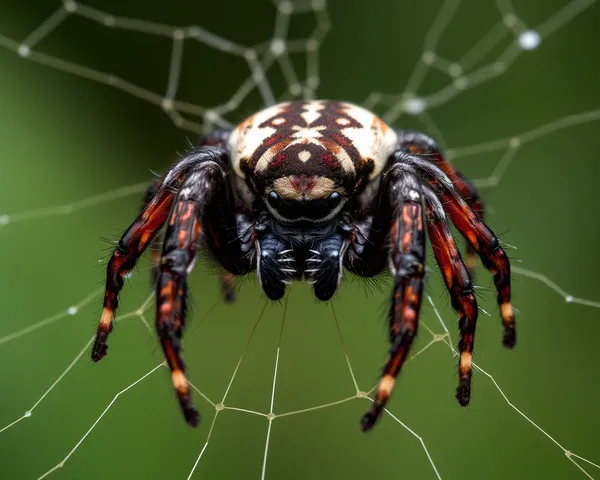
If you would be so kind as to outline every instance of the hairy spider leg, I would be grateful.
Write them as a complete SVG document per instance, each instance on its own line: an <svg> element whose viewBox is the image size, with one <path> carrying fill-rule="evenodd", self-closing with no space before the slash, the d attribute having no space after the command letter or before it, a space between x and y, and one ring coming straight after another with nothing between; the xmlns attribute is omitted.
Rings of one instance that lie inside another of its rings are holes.
<svg viewBox="0 0 600 480"><path fill-rule="evenodd" d="M199 239L202 227L201 223L206 205L210 203L214 193L222 183L222 171L211 164L199 165L197 171L190 174L181 189L169 219L159 268L160 270L156 287L156 328L171 374L172 382L187 424L195 427L199 422L199 415L192 403L188 384L185 374L185 367L181 353L181 338L185 324L186 315L187 277L196 261Z"/></svg>
<svg viewBox="0 0 600 480"><path fill-rule="evenodd" d="M121 238L108 264L107 269L106 285L101 319L97 327L96 336L91 355L92 361L98 361L106 355L108 347L107 342L108 335L112 332L114 316L119 304L119 293L123 286L125 275L132 270L140 256L165 222L170 210L175 193L169 188L163 188L157 193L127 230Z"/></svg>
<svg viewBox="0 0 600 480"><path fill-rule="evenodd" d="M231 130L227 129L218 129L212 131L207 134L200 137L196 147L209 146L213 146L224 147ZM159 236L155 236L150 245L152 269L151 270L151 284L155 286L159 270L159 264L161 256L161 244ZM221 268L221 283L224 300L228 303L232 303L235 299L235 276ZM165 174L163 174L151 182L143 198L141 207L142 211L154 197L163 183Z"/></svg>
<svg viewBox="0 0 600 480"><path fill-rule="evenodd" d="M224 150L214 147L201 147L182 159L169 171L155 196L123 236L108 265L105 305L92 352L92 359L98 362L107 352L106 338L111 329L115 311L118 306L118 294L123 285L123 278L127 271L131 270L156 233L169 217L157 282L157 304L156 327L166 359L172 373L172 381L186 420L192 426L198 425L199 417L191 402L180 346L180 341L185 321L187 286L187 276L195 262L203 222L206 228L205 237L209 246L220 262L224 257L223 266L233 274L242 274L253 268L255 259L250 241L243 241L253 236L246 233L250 224L244 215L236 215L231 207L232 194L226 179L226 168L230 159Z"/></svg>
<svg viewBox="0 0 600 480"><path fill-rule="evenodd" d="M222 165L226 164L228 157L223 150L212 147L203 147L185 157L170 170L157 193L125 232L119 241L117 247L110 258L107 268L106 285L102 315L97 329L96 336L91 355L93 361L98 361L107 354L107 338L112 330L114 317L119 304L119 295L124 283L124 276L133 269L138 259L166 221L179 188L193 169L202 163L210 163L219 167L224 178L224 172ZM231 237L230 230L236 230L235 216L231 213L228 217L218 219L221 225L229 219L234 224L224 229L228 232L221 243L233 249L234 247L228 243ZM216 235L222 234L223 228L216 229ZM247 259L242 260L248 264Z"/></svg>
<svg viewBox="0 0 600 480"><path fill-rule="evenodd" d="M396 161L412 165L426 176L452 222L479 255L486 269L492 273L497 292L497 302L499 306L504 329L503 338L503 345L507 348L513 348L516 343L515 317L511 301L511 290L510 263L507 256L501 247L498 239L488 226L477 216L456 190L448 177L438 167L422 158L405 153L399 151L396 155Z"/></svg>
<svg viewBox="0 0 600 480"><path fill-rule="evenodd" d="M469 273L450 231L442 205L431 188L423 187L426 200L428 219L428 232L435 258L443 276L446 287L450 293L451 303L459 318L460 338L458 348L460 356L458 373L459 377L459 383L456 393L456 397L461 406L468 405L470 398L472 370L472 359L478 310L477 303Z"/></svg>
<svg viewBox="0 0 600 480"><path fill-rule="evenodd" d="M161 253L161 246L159 236L154 236L149 246L151 254L151 284L154 286L156 282L159 271L159 265ZM142 201L140 214L152 200L159 190L164 180L164 176L162 176L152 181L145 194Z"/></svg>
<svg viewBox="0 0 600 480"><path fill-rule="evenodd" d="M423 288L425 253L425 233L424 229L425 217L422 189L419 180L410 169L396 164L386 175L386 189L390 204L394 206L397 212L391 227L391 235L389 253L390 269L395 279L389 318L391 348L371 407L362 418L361 425L363 431L368 431L373 427L380 416L392 392L396 378L407 358L410 348L417 333Z"/></svg>
<svg viewBox="0 0 600 480"><path fill-rule="evenodd" d="M421 132L407 131L399 130L398 133L400 148L413 154L425 154L425 159L432 161L447 175L463 198L475 213L484 221L484 204L476 187L459 171L445 158L438 143L431 137ZM474 269L477 265L477 253L471 244L467 241L467 249L466 262L471 278L474 278Z"/></svg>

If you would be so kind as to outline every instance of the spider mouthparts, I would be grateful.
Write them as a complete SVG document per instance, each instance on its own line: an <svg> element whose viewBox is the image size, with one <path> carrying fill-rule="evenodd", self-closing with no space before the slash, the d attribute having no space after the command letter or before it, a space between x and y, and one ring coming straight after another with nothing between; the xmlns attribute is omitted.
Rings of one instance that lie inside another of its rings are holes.
<svg viewBox="0 0 600 480"><path fill-rule="evenodd" d="M516 330L513 328L505 328L503 335L503 342L502 342L505 348L510 349L514 348L516 344Z"/></svg>
<svg viewBox="0 0 600 480"><path fill-rule="evenodd" d="M470 401L471 385L469 379L461 379L456 391L456 398L461 406L464 407L468 406Z"/></svg>
<svg viewBox="0 0 600 480"><path fill-rule="evenodd" d="M192 427L196 427L199 425L200 421L200 416L198 412L198 411L193 408L189 408L184 410L184 416L187 423Z"/></svg>

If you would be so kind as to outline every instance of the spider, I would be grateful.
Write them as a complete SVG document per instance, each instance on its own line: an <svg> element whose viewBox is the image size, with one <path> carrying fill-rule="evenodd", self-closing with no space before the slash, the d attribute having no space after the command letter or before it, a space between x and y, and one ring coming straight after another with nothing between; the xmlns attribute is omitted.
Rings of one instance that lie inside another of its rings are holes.
<svg viewBox="0 0 600 480"><path fill-rule="evenodd" d="M457 400L464 407L470 402L473 351L478 307L471 280L476 254L493 275L504 330L503 345L511 349L516 342L515 320L510 298L510 263L497 238L483 220L484 206L474 186L446 160L435 141L430 136L414 131L394 130L372 113L353 104L325 100L319 101L294 101L269 107L246 119L233 130L217 130L201 139L198 146L177 162L149 188L140 215L123 234L108 264L103 309L91 355L94 362L104 358L124 278L166 222L162 253L154 256L156 288L156 329L171 375L172 383L186 422L195 427L201 418L192 403L180 343L186 320L187 277L193 267L200 247L205 245L225 272L225 296L231 297L231 278L254 271L268 299L279 300L292 280L309 280L318 300L328 301L341 283L343 269L361 277L372 277L388 270L394 279L389 312L389 354L371 405L360 421L363 432L371 429L380 417L415 338L424 287L426 232L459 320L460 331ZM466 264L452 236L447 216L467 241Z"/></svg>

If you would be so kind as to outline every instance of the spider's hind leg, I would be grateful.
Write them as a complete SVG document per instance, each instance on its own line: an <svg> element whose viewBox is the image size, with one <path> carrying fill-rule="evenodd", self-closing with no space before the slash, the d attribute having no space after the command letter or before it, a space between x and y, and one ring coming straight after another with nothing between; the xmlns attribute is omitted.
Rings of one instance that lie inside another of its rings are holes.
<svg viewBox="0 0 600 480"><path fill-rule="evenodd" d="M460 338L458 347L459 353L459 385L456 392L456 397L461 406L467 406L470 400L472 369L472 359L478 310L477 302L470 276L450 231L447 219L441 203L431 189L423 187L427 205L428 223L428 231L434 255L441 271L450 296L452 305L459 317Z"/></svg>
<svg viewBox="0 0 600 480"><path fill-rule="evenodd" d="M450 179L459 193L475 213L479 216L481 220L484 220L484 204L476 187L459 171L444 156L439 145L432 137L420 132L398 130L399 148L409 153L418 155L423 154L425 159L430 160L440 168ZM466 262L471 278L474 278L474 269L478 263L478 255L474 248L467 241L466 250Z"/></svg>

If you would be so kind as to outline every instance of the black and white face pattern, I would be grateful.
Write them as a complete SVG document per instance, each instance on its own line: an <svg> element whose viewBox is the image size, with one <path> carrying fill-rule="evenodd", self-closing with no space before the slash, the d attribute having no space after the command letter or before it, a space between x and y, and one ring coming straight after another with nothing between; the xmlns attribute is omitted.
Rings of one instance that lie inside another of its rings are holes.
<svg viewBox="0 0 600 480"><path fill-rule="evenodd" d="M325 222L333 218L353 195L381 173L397 143L397 134L379 118L367 110L351 104L332 101L300 101L279 104L261 111L242 122L231 134L229 144L234 171L239 177L243 178L257 195L262 197L270 212L279 222Z"/></svg>

